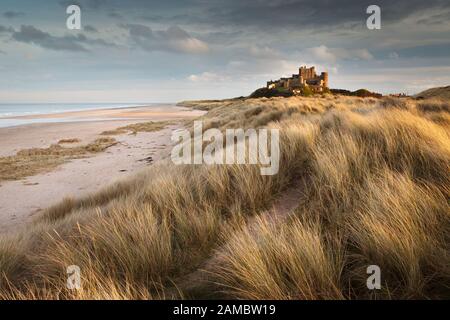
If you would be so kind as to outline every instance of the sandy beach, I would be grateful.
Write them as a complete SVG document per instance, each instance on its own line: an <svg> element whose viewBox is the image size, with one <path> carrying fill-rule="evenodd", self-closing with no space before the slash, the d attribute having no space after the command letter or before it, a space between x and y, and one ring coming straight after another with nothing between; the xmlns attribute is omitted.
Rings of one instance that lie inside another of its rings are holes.
<svg viewBox="0 0 450 320"><path fill-rule="evenodd" d="M15 181L0 181L0 233L11 232L23 225L43 209L67 197L81 196L93 192L115 181L138 171L142 168L168 155L170 151L172 130L179 128L182 124L174 122L160 131L148 132L139 132L135 135L127 133L114 136L118 143L102 152L80 159L74 159L61 165L49 172L39 174ZM76 138L80 140L79 144L86 144L98 138L101 132L140 122L154 121L181 120L200 116L203 112L175 106L144 107L80 111L52 114L14 117L32 119L60 119L67 122L37 123L12 127L0 128L0 157L14 155L20 150L37 147L44 148L56 143L62 139Z"/></svg>
<svg viewBox="0 0 450 320"><path fill-rule="evenodd" d="M85 120L102 118L100 119L143 119L164 120L183 117L187 113L192 113L192 111L185 108L167 104L168 105L141 107L104 108L98 109L75 111L60 112L44 114L37 114L2 117L4 119L74 119Z"/></svg>

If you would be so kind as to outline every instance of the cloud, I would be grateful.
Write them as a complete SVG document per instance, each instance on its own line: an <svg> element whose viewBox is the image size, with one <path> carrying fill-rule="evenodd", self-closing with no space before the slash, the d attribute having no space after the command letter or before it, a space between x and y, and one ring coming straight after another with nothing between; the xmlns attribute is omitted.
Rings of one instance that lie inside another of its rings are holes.
<svg viewBox="0 0 450 320"><path fill-rule="evenodd" d="M323 29L332 30L331 28L344 26L365 28L365 22L367 17L366 8L373 4L373 0L343 0L339 1L321 0L308 1L304 0L245 1L239 0L186 0L164 1L132 0L123 1L117 0L77 0L80 6L94 10L102 11L107 16L112 8L125 19L136 18L158 23L167 23L175 25L203 25L238 30L249 28L266 31L271 30L286 30L290 31ZM450 10L450 2L446 0L396 0L377 0L376 4L381 7L383 25L399 23L412 16L418 16L423 17L425 23L434 23L434 20L426 18L434 13L429 8L435 8L434 12L442 13ZM441 15L438 20L443 23L448 16ZM66 6L71 1L65 0L60 3Z"/></svg>
<svg viewBox="0 0 450 320"><path fill-rule="evenodd" d="M298 28L313 30L347 25L365 27L365 22L367 17L366 8L373 4L373 0L343 0L339 1L321 0L309 1L299 0L249 1L235 0L211 0L207 1L178 1L177 8L188 14L168 14L162 15L152 9L153 16L157 17L164 16L165 19L177 24L205 24L212 26L239 28L248 27L260 30L299 30ZM446 0L407 0L396 1L386 0L378 0L376 4L382 8L383 24L398 23L413 15L419 15L433 7L441 11L450 8L450 2ZM142 5L143 0L128 0L136 5Z"/></svg>
<svg viewBox="0 0 450 320"><path fill-rule="evenodd" d="M281 57L281 53L277 50L267 46L263 46L253 45L249 48L249 52L251 56L256 58L263 59L276 59Z"/></svg>
<svg viewBox="0 0 450 320"><path fill-rule="evenodd" d="M19 42L20 42L38 45L43 48L60 51L64 51L85 52L89 51L86 47L86 45L96 45L110 47L112 47L116 45L100 39L91 39L82 34L75 35L55 36L29 25L22 25L19 31L14 31L11 38Z"/></svg>
<svg viewBox="0 0 450 320"><path fill-rule="evenodd" d="M12 36L13 39L20 42L34 44L40 46L44 48L55 50L78 51L89 51L84 47L82 46L76 38L72 36L68 37L55 37L32 26L26 25L22 25L19 31L15 31Z"/></svg>
<svg viewBox="0 0 450 320"><path fill-rule="evenodd" d="M321 45L321 46L309 48L303 51L302 53L311 59L316 59L319 61L329 63L335 63L340 60L373 60L373 55L366 49L355 49L333 48L329 48L325 45Z"/></svg>
<svg viewBox="0 0 450 320"><path fill-rule="evenodd" d="M26 15L22 12L11 11L7 11L3 13L3 16L8 19L11 19L23 16Z"/></svg>
<svg viewBox="0 0 450 320"><path fill-rule="evenodd" d="M119 13L118 13L114 11L111 12L107 15L112 18L120 19L124 19L124 16Z"/></svg>
<svg viewBox="0 0 450 320"><path fill-rule="evenodd" d="M389 52L389 58L392 59L399 59L399 54L395 52L391 52L390 54Z"/></svg>
<svg viewBox="0 0 450 320"><path fill-rule="evenodd" d="M329 48L323 45L320 46L311 48L305 50L304 52L308 55L321 61L332 63L336 62L337 58L336 54L332 52Z"/></svg>
<svg viewBox="0 0 450 320"><path fill-rule="evenodd" d="M7 27L0 25L0 33L10 33L14 32L14 29L10 27Z"/></svg>
<svg viewBox="0 0 450 320"><path fill-rule="evenodd" d="M193 74L188 77L188 80L192 82L217 82L226 80L226 77L223 76L213 72L204 72L200 74Z"/></svg>
<svg viewBox="0 0 450 320"><path fill-rule="evenodd" d="M76 5L80 7L82 10L83 8L84 7L80 1L66 0L62 0L58 2L60 6L61 5L64 8L66 8L71 5Z"/></svg>
<svg viewBox="0 0 450 320"><path fill-rule="evenodd" d="M450 9L449 11L432 14L429 15L421 18L417 20L417 23L420 24L433 26L437 26L441 25L446 24L450 21Z"/></svg>
<svg viewBox="0 0 450 320"><path fill-rule="evenodd" d="M203 40L209 44L212 44L225 46L229 46L239 42L240 37L244 35L244 34L243 30L239 30L235 31L220 31L202 32L201 37Z"/></svg>
<svg viewBox="0 0 450 320"><path fill-rule="evenodd" d="M90 25L85 25L87 26L83 26L83 30L87 32L94 33L98 33L98 31L95 27Z"/></svg>
<svg viewBox="0 0 450 320"><path fill-rule="evenodd" d="M153 31L149 26L138 24L126 24L121 26L129 32L130 39L132 43L145 50L150 51L167 51L196 54L197 53L206 53L209 49L208 45L204 42L191 36L184 30L177 26L172 26L165 30Z"/></svg>

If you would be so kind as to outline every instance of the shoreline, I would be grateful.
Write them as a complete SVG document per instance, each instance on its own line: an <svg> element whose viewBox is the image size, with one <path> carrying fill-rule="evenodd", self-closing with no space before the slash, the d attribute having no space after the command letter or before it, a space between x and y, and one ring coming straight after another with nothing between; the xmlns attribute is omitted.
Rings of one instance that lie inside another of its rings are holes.
<svg viewBox="0 0 450 320"><path fill-rule="evenodd" d="M172 118L183 117L186 112L192 111L191 109L173 104L168 104L164 105L142 106L101 108L75 111L67 111L51 113L45 113L0 117L0 128L6 128L38 123L78 122L91 121L105 121L117 119L124 120L146 119L153 120L155 119L168 120ZM2 122L6 122L6 125L2 125Z"/></svg>
<svg viewBox="0 0 450 320"><path fill-rule="evenodd" d="M115 110L126 109L145 108L175 106L178 104L176 103L154 103L132 104L128 105L124 103L125 104L107 103L101 103L97 104L93 104L92 107L86 108L77 108L64 110L46 111L41 112L39 111L25 111L21 114L0 114L0 120L5 119L13 119L46 116L50 116L56 114L70 113L77 112L87 111L104 110ZM36 104L30 103L23 104L17 104L18 106L27 105L46 105L38 103ZM50 103L47 105L70 105L72 104L58 103ZM78 104L73 105L90 105L92 104L87 103L82 103ZM0 106L4 105L8 105L12 106L15 105L14 103L10 104L4 104L0 103ZM118 106L111 106L116 104ZM106 105L103 107L100 105Z"/></svg>

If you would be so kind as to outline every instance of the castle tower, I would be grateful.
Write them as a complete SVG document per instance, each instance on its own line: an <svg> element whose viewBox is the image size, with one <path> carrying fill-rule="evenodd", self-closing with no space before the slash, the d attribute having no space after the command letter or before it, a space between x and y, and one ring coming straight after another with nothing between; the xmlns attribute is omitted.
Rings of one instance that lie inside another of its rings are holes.
<svg viewBox="0 0 450 320"><path fill-rule="evenodd" d="M323 83L324 87L328 88L329 87L328 84L328 72L322 72L321 74L321 78L323 81Z"/></svg>
<svg viewBox="0 0 450 320"><path fill-rule="evenodd" d="M306 80L313 79L317 77L317 75L315 71L315 67L308 68L305 66L303 66L299 68L299 75L300 79L302 76L304 80Z"/></svg>
<svg viewBox="0 0 450 320"><path fill-rule="evenodd" d="M305 70L306 68L302 66L299 68L299 78L304 79L305 77Z"/></svg>

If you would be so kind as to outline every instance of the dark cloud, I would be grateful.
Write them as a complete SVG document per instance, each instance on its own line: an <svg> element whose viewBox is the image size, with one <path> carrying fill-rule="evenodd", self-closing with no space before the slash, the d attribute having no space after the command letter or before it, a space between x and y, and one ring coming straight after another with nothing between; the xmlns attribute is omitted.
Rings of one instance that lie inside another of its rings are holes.
<svg viewBox="0 0 450 320"><path fill-rule="evenodd" d="M69 36L59 37L53 36L46 32L40 30L32 26L26 25L22 25L19 31L15 31L12 36L13 39L20 42L34 44L40 46L44 48L55 50L78 51L89 51L80 43L80 39L75 36Z"/></svg>
<svg viewBox="0 0 450 320"><path fill-rule="evenodd" d="M89 8L101 10L113 9L122 11L122 9L137 9L139 10L146 9L150 12L153 8L153 11L166 10L173 11L178 8L183 12L192 7L197 7L205 5L205 0L173 0L169 1L149 0L129 0L125 1L121 0L78 0L77 2L86 7ZM71 0L63 0L59 3L63 5L63 6Z"/></svg>
<svg viewBox="0 0 450 320"><path fill-rule="evenodd" d="M397 1L383 0L351 0L332 1L328 0L274 0L270 1L262 0L211 0L207 1L201 0L180 0L166 1L132 0L123 1L117 0L79 0L82 6L96 10L103 10L108 13L112 11L127 19L136 15L147 21L154 22L163 22L176 25L189 24L203 24L214 26L235 28L252 27L266 30L275 28L309 28L332 27L345 24L363 26L367 17L366 10L369 5L376 4L382 8L382 18L384 23L392 23L399 22L412 15L425 12L431 8L436 9L437 11L450 9L450 0L401 0Z"/></svg>
<svg viewBox="0 0 450 320"><path fill-rule="evenodd" d="M74 35L54 36L49 33L40 30L32 26L26 25L22 25L19 31L14 31L12 34L12 39L20 42L34 44L47 49L62 51L66 51L85 52L89 51L85 45L93 45L111 47L116 45L100 39L91 39L82 34Z"/></svg>
<svg viewBox="0 0 450 320"><path fill-rule="evenodd" d="M11 19L20 17L26 15L22 12L12 11L7 11L3 13L3 16L8 19Z"/></svg>
<svg viewBox="0 0 450 320"><path fill-rule="evenodd" d="M128 30L131 37L138 42L141 39L153 39L153 32L151 28L147 26L139 24L124 24L126 25L121 25L121 27Z"/></svg>
<svg viewBox="0 0 450 320"><path fill-rule="evenodd" d="M326 27L358 23L364 26L367 17L366 10L369 5L374 4L372 0L344 0L336 1L322 0L308 1L302 0L280 1L238 1L233 0L224 2L216 2L205 9L207 13L191 20L217 25L250 26L264 29L277 28L288 28L307 27L311 28ZM382 19L384 23L393 23L398 22L411 15L423 12L431 8L450 8L450 2L446 0L433 0L427 1L419 0L397 1L379 0L375 3L380 6L382 11Z"/></svg>
<svg viewBox="0 0 450 320"><path fill-rule="evenodd" d="M206 43L194 37L193 37L184 30L177 26L172 26L165 30L160 30L154 31L148 26L140 24L124 24L120 26L128 31L130 39L133 44L147 51L168 51L186 53L203 53L208 51L208 47Z"/></svg>

